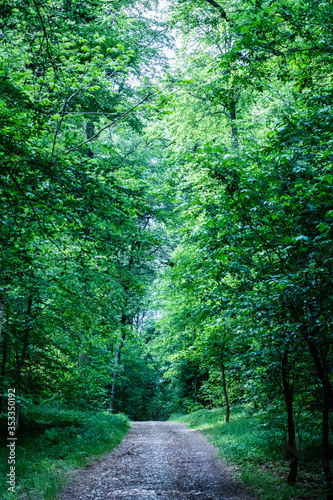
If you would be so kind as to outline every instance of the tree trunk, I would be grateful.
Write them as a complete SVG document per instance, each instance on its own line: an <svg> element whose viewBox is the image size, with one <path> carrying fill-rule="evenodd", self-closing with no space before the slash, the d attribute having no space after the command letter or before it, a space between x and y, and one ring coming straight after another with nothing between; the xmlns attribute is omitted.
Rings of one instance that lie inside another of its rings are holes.
<svg viewBox="0 0 333 500"><path fill-rule="evenodd" d="M109 412L113 414L114 410L116 393L117 370L120 362L121 351L123 343L124 342L120 342L117 346L115 358L115 362L113 376L113 381L111 391L110 405Z"/></svg>
<svg viewBox="0 0 333 500"><path fill-rule="evenodd" d="M308 346L314 362L318 377L320 380L322 386L323 396L323 408L322 412L323 416L322 435L322 466L326 484L327 492L327 498L333 498L333 483L332 485L333 478L329 458L329 413L333 406L333 401L332 388L330 380L329 370L327 366L327 357L324 357L323 352L319 352L319 349L314 342L313 337L316 333L313 329L310 336L305 324L302 329L303 334Z"/></svg>
<svg viewBox="0 0 333 500"><path fill-rule="evenodd" d="M301 327L301 332L308 347L314 363L316 371L322 387L323 395L323 415L322 438L322 464L327 490L327 498L333 498L332 472L330 467L329 456L329 412L333 407L333 399L332 388L330 380L330 371L327 358L322 350L320 351L320 345L313 340L317 337L320 338L320 332L316 332L315 328L311 328L304 322ZM302 315L297 308L293 308L292 313L297 321L301 322Z"/></svg>
<svg viewBox="0 0 333 500"><path fill-rule="evenodd" d="M233 101L231 104L230 120L231 122L231 126L232 146L235 151L236 150L238 149L238 138L236 122L236 105Z"/></svg>
<svg viewBox="0 0 333 500"><path fill-rule="evenodd" d="M226 407L226 423L228 423L229 422L230 412L229 398L228 397L226 381L224 364L223 357L222 355L221 362L221 366L222 380L222 384L223 388L224 396Z"/></svg>
<svg viewBox="0 0 333 500"><path fill-rule="evenodd" d="M288 430L288 441L287 448L289 452L290 456L290 466L289 473L287 481L289 485L295 485L297 476L298 468L298 456L296 442L296 438L294 422L293 409L293 397L292 390L289 384L288 376L289 372L288 363L288 354L286 349L282 358L282 376L284 397L286 405L287 410Z"/></svg>
<svg viewBox="0 0 333 500"><path fill-rule="evenodd" d="M207 2L211 4L213 6L219 11L221 18L227 21L228 20L227 15L225 11L221 5L219 4L214 0L207 0Z"/></svg>
<svg viewBox="0 0 333 500"><path fill-rule="evenodd" d="M197 403L198 384L198 365L195 366L194 377L194 395L195 403Z"/></svg>
<svg viewBox="0 0 333 500"><path fill-rule="evenodd" d="M28 297L28 304L26 316L26 323L24 333L23 346L21 356L17 358L17 364L15 381L16 403L16 411L15 434L18 429L20 418L20 403L19 399L20 387L20 376L23 365L25 360L28 342L30 328L29 321L31 313L32 305L32 297Z"/></svg>
<svg viewBox="0 0 333 500"><path fill-rule="evenodd" d="M323 412L322 440L322 465L325 479L326 487L326 499L333 499L333 479L329 460L330 456L329 451L329 401L327 397L325 397Z"/></svg>
<svg viewBox="0 0 333 500"><path fill-rule="evenodd" d="M122 315L121 323L122 325L122 333L121 342L117 345L115 357L115 362L113 374L113 379L111 391L110 402L109 413L113 413L115 409L116 387L118 366L120 365L121 350L123 346L126 335L125 326L127 322L127 318L126 315Z"/></svg>

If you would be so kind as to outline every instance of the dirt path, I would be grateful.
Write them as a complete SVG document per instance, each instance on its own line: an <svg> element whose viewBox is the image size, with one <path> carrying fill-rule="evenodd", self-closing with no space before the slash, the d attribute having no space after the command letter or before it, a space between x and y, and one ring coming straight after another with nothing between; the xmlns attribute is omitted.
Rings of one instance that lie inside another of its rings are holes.
<svg viewBox="0 0 333 500"><path fill-rule="evenodd" d="M93 500L116 499L136 500L143 499L180 500L184 499L197 500L249 500L253 498L232 478L231 469L216 458L214 447L198 432L188 429L186 425L170 422L135 422L127 436L117 449L104 459L83 470L77 472L75 481L60 494L60 500Z"/></svg>

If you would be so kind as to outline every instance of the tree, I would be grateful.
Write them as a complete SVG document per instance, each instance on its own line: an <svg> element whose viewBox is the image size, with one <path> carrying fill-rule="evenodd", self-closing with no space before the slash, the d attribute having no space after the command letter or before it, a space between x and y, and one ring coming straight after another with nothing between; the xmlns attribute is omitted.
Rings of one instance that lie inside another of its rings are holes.
<svg viewBox="0 0 333 500"><path fill-rule="evenodd" d="M4 251L1 263L2 284L1 289L4 318L2 345L2 395L15 378L18 393L21 384L23 395L38 399L36 387L44 386L41 397L50 397L49 378L57 378L60 399L69 400L68 385L62 390L59 369L82 381L82 372L87 370L92 378L96 367L94 353L100 352L100 358L107 364L110 354L101 346L116 335L128 302L136 302L150 278L141 268L150 263L163 235L151 230L151 222L161 210L155 203L156 177L149 161L142 153L144 145L140 134L145 124L138 111L149 113L156 93L149 81L151 60L163 61L158 48L162 38L161 23L144 17L142 4L121 4L114 12L103 2L66 2L47 3L19 1L10 5L6 2L2 12L3 52L1 131L1 198L4 209L1 230L1 244ZM84 398L82 390L72 398L82 404ZM88 401L95 388L87 383ZM44 384L39 380L43 370L48 373L43 376ZM112 127L116 141L108 134ZM135 140L128 141L129 130Z"/></svg>
<svg viewBox="0 0 333 500"><path fill-rule="evenodd" d="M180 101L177 105L185 119L193 112L185 89L195 88L195 99L201 101L202 119L207 121L207 129L192 119L195 141L191 142L187 134L175 135L184 128L175 114L167 123L170 142L179 142L170 155L170 162L177 173L181 223L186 226L180 234L180 248L172 258L178 268L176 289L191 290L196 296L195 318L197 329L203 332L208 317L227 318L238 329L250 328L247 338L250 353L263 346L269 332L274 331L274 345L264 353L274 364L280 381L279 392L284 399L288 429L288 446L292 459L288 481L294 485L297 474L297 453L295 445L295 408L304 396L315 402L318 389L321 385L322 437L322 462L328 492L332 484L328 451L329 428L328 419L331 406L331 383L330 379L331 349L329 314L330 305L330 256L331 168L330 119L331 93L329 80L331 53L320 43L332 11L313 2L302 5L292 2L287 6L279 2L268 4L254 2L224 6L213 2L178 2L173 13L173 19L188 37L194 39L196 53L192 61L209 60L209 71L195 81L180 82ZM221 121L212 131L211 111L215 96L222 92L236 80L243 96L251 96L238 127L237 151L227 148L224 132L226 125ZM256 136L252 137L246 113L253 113L253 101L263 110L272 92L276 95L256 126ZM308 378L299 352L305 345L312 365L311 395L303 393L300 381ZM213 40L229 41L228 49L220 52L206 49ZM297 384L292 382L294 365L301 371ZM182 327L193 327L193 311ZM214 93L211 82L211 74L217 75ZM240 351L245 363L249 353ZM210 89L212 97L207 98L206 89ZM223 328L218 336L223 340Z"/></svg>

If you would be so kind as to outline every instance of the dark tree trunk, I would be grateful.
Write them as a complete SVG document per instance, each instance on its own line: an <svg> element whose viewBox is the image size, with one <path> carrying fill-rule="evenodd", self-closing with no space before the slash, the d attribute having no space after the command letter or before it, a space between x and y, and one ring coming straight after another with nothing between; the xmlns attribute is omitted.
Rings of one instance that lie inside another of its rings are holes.
<svg viewBox="0 0 333 500"><path fill-rule="evenodd" d="M223 390L226 407L226 423L230 422L229 421L230 415L230 408L226 382L225 371L223 357L221 359L221 364L222 382Z"/></svg>
<svg viewBox="0 0 333 500"><path fill-rule="evenodd" d="M328 500L333 499L333 479L331 470L330 466L329 453L329 415L330 411L329 406L329 402L328 398L325 398L323 410L323 415L322 438L322 465L325 479L326 487L326 497Z"/></svg>
<svg viewBox="0 0 333 500"><path fill-rule="evenodd" d="M29 334L30 330L30 318L32 306L32 297L28 297L28 304L26 316L26 323L24 331L23 346L21 356L17 356L17 364L15 381L16 403L16 411L15 434L18 429L20 418L20 407L21 407L19 399L20 389L20 377L22 368L25 360L28 343Z"/></svg>
<svg viewBox="0 0 333 500"><path fill-rule="evenodd" d="M327 356L325 354L318 344L313 339L317 337L320 338L320 332L316 332L314 328L311 329L307 324L303 323L301 330L304 339L307 344L315 366L316 371L322 387L323 397L323 412L322 441L322 464L327 490L327 498L333 499L333 488L332 481L333 479L329 459L329 413L333 406L333 401L332 388L330 380ZM302 315L295 307L292 312L297 321L301 321Z"/></svg>
<svg viewBox="0 0 333 500"><path fill-rule="evenodd" d="M207 2L211 4L213 6L219 11L221 18L227 21L228 20L227 15L225 11L221 5L219 4L214 0L207 0Z"/></svg>
<svg viewBox="0 0 333 500"><path fill-rule="evenodd" d="M290 456L290 467L287 482L291 485L295 485L297 476L298 468L298 456L296 442L296 438L294 421L293 410L293 395L292 390L289 383L289 378L288 355L287 351L285 351L282 358L282 376L284 397L286 405L287 410L288 430L288 441L287 448L289 452Z"/></svg>
<svg viewBox="0 0 333 500"><path fill-rule="evenodd" d="M317 373L321 383L323 392L323 408L322 412L323 416L322 435L322 466L325 479L328 498L333 498L333 483L332 485L333 478L329 458L329 414L333 405L332 388L329 376L329 371L327 367L327 358L323 356L323 352L320 353L313 339L313 331L311 337L310 337L304 327L303 331L316 368Z"/></svg>
<svg viewBox="0 0 333 500"><path fill-rule="evenodd" d="M116 386L117 378L117 372L120 361L121 354L121 350L123 345L124 336L123 339L117 346L115 358L115 362L113 375L113 379L111 391L110 405L109 412L113 413L115 409Z"/></svg>
<svg viewBox="0 0 333 500"><path fill-rule="evenodd" d="M126 315L122 315L121 323L122 325L122 331L121 342L117 345L115 357L115 362L113 374L113 379L111 391L110 403L109 412L113 413L115 409L116 387L117 381L118 369L120 362L121 354L121 350L123 346L126 335L125 326L127 323L127 319Z"/></svg>
<svg viewBox="0 0 333 500"><path fill-rule="evenodd" d="M231 126L232 145L233 149L237 150L238 148L238 138L236 122L236 104L233 102L231 106L230 116Z"/></svg>

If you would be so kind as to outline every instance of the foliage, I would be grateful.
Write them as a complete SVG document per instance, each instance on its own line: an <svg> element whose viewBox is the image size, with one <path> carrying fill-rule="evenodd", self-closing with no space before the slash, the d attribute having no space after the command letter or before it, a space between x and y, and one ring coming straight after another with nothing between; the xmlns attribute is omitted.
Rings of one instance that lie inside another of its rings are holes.
<svg viewBox="0 0 333 500"><path fill-rule="evenodd" d="M121 318L126 317L126 334L130 342L135 337L134 318L140 316L144 292L154 275L154 256L163 243L163 209L155 202L160 196L160 181L146 151L143 135L144 122L154 108L158 96L150 79L151 63L164 64L158 47L164 36L159 22L145 17L145 5L127 2L111 9L106 2L52 2L18 2L4 8L2 21L1 126L1 200L3 209L1 221L1 281L0 298L5 310L2 335L1 405L9 387L16 387L18 419L21 398L39 402L54 396L60 401L79 408L106 408L114 362L114 346L124 334Z"/></svg>
<svg viewBox="0 0 333 500"><path fill-rule="evenodd" d="M317 468L316 475L311 468L306 465L313 452L313 444L308 443L308 448L303 458L306 470L301 477L299 486L294 487L284 484L287 472L288 464L283 452L282 435L279 441L276 440L276 429L263 427L260 418L249 408L238 406L233 408L230 424L224 423L224 412L220 409L209 410L205 409L183 416L170 417L176 421L189 423L190 428L201 430L217 448L220 456L230 464L234 466L237 472L237 477L246 485L253 489L258 498L265 500L280 500L292 498L318 498L322 496L320 472Z"/></svg>
<svg viewBox="0 0 333 500"><path fill-rule="evenodd" d="M330 39L327 21L332 15L332 8L326 4L319 8L317 2L300 3L230 2L224 5L214 2L178 2L172 10L171 21L182 37L183 47L174 80L179 90L172 115L166 119L165 135L173 145L168 151L168 162L174 173L170 183L178 202L176 220L169 228L177 247L171 257L172 264L161 276L154 306L163 312L154 343L165 364L165 376L173 387L175 405L173 411L191 411L198 405L211 407L225 404L227 420L230 401L253 403L265 412L267 423L281 423L288 445L291 461L288 483L295 484L304 436L311 428L316 436L320 423L322 436L322 464L329 498L332 485L329 416L332 410L332 327L330 319L332 293L331 226L331 175L332 171L331 114L332 93L330 71L332 53L322 45L323 33ZM207 380L196 377L202 373Z"/></svg>
<svg viewBox="0 0 333 500"><path fill-rule="evenodd" d="M17 490L14 496L8 492L4 498L24 498L39 499L54 498L58 490L65 485L69 470L76 467L82 467L91 461L89 455L99 456L111 451L121 440L129 427L128 419L123 415L110 415L106 413L86 412L75 410L70 410L54 405L47 404L32 407L26 412L18 435L19 445L16 464ZM2 492L6 490L5 485L7 470L7 453L5 440L3 440L1 451L2 461L1 472ZM4 430L3 436L7 435Z"/></svg>
<svg viewBox="0 0 333 500"><path fill-rule="evenodd" d="M331 450L332 382L332 120L332 3L326 2L231 0L226 4L204 0L169 2L162 17L158 19L155 2L87 2L3 1L1 13L0 194L2 206L0 241L3 256L0 262L1 379L0 410L4 416L7 388L15 387L19 410L33 403L56 401L73 409L99 408L121 411L136 419L166 418L171 414L224 406L227 422L235 404L253 404L262 422L284 436L291 461L288 482L292 486L305 465L301 453L321 436L321 460L327 496L332 496ZM173 36L177 38L169 65L165 56Z"/></svg>

